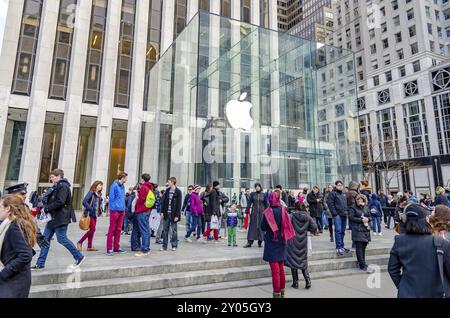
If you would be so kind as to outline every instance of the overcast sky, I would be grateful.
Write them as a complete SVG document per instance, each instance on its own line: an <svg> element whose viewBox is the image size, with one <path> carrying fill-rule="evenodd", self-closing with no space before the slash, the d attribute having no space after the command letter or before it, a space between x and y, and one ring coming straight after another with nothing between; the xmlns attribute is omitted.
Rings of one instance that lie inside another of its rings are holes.
<svg viewBox="0 0 450 318"><path fill-rule="evenodd" d="M0 0L0 53L2 47L3 39L5 24L6 16L7 12L8 2L11 0Z"/></svg>

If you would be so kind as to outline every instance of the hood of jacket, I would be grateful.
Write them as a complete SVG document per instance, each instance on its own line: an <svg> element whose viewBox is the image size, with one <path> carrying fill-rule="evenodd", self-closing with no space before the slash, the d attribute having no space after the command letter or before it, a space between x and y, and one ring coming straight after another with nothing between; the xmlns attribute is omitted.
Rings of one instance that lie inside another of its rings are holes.
<svg viewBox="0 0 450 318"><path fill-rule="evenodd" d="M370 198L371 198L372 201L378 200L378 196L374 193L372 193Z"/></svg>
<svg viewBox="0 0 450 318"><path fill-rule="evenodd" d="M359 185L359 183L354 181L351 181L349 184L349 190L351 190L358 191Z"/></svg>

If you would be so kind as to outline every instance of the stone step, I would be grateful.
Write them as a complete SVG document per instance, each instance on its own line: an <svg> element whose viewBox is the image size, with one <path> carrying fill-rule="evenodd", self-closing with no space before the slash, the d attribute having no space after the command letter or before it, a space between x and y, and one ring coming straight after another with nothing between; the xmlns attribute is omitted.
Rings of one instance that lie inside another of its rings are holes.
<svg viewBox="0 0 450 318"><path fill-rule="evenodd" d="M175 297L173 296L181 297L192 294L216 291L221 290L229 290L239 288L243 288L268 285L272 283L271 277L266 277L262 278L234 281L212 284L189 286L156 290L129 293L95 297L92 298L156 298ZM354 268L355 269L350 269L331 271L318 272L310 274L312 281L323 279L329 278L344 277L359 275L365 278L366 274L360 272L358 269ZM288 283L292 282L292 277L288 269L286 272L286 282ZM380 266L380 272L387 272L387 266ZM305 281L300 273L300 282ZM248 298L252 298L250 294Z"/></svg>
<svg viewBox="0 0 450 318"><path fill-rule="evenodd" d="M260 256L254 257L219 258L203 261L181 261L159 262L155 265L151 255L148 258L148 264L144 265L117 267L118 266L84 267L83 264L79 270L80 278L83 281L103 280L108 279L153 275L215 269L260 265L265 264ZM73 271L69 270L63 272L60 270L46 270L32 272L32 286L60 284L65 283L73 277ZM319 251L314 253L309 258L310 261L335 259L342 259L342 257L338 257L334 251ZM389 253L390 248L376 248L367 250L367 256L376 255L383 255ZM351 252L343 258L356 258L355 253Z"/></svg>
<svg viewBox="0 0 450 318"><path fill-rule="evenodd" d="M79 298L112 295L153 290L222 283L227 282L257 279L261 278L270 277L270 268L266 265L257 265L221 268L217 269L205 269L189 271L182 271L166 273L159 273L141 276L126 276L119 278L115 278L88 280L83 279L77 284L70 284L64 283L32 286L30 294L31 298ZM357 266L354 258L346 257L339 259L325 259L308 262L311 273L341 270L346 269L353 269ZM365 257L368 264L386 265L388 260L389 255L377 255Z"/></svg>

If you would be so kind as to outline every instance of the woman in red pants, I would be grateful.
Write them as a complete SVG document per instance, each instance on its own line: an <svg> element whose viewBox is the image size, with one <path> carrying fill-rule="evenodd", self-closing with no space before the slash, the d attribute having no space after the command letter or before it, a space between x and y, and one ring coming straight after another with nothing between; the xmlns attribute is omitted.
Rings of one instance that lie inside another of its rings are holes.
<svg viewBox="0 0 450 318"><path fill-rule="evenodd" d="M80 240L77 244L78 250L82 251L82 247L83 243L87 238L88 241L88 246L87 251L92 252L98 251L99 250L93 247L93 242L94 234L96 230L97 216L101 215L102 205L102 198L101 193L103 185L102 181L95 181L92 185L89 192L86 195L83 201L84 211L84 216L90 216L90 226L89 230Z"/></svg>
<svg viewBox="0 0 450 318"><path fill-rule="evenodd" d="M282 194L278 191L274 191L270 194L269 199L270 207L265 210L261 224L261 230L265 232L264 239L264 253L263 257L264 261L269 262L272 274L273 290L273 298L284 298L285 294L285 287L286 281L284 269L284 262L287 245L287 241L294 237L295 233L288 214L284 206L282 207L280 198Z"/></svg>

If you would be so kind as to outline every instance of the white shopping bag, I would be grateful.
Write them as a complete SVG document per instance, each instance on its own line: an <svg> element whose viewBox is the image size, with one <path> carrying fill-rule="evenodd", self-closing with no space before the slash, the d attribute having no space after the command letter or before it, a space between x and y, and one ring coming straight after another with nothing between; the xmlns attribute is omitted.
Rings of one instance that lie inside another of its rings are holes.
<svg viewBox="0 0 450 318"><path fill-rule="evenodd" d="M161 220L160 213L157 212L157 209L153 209L151 212L150 217L150 226L151 230L155 231L155 233L158 229L160 225Z"/></svg>
<svg viewBox="0 0 450 318"><path fill-rule="evenodd" d="M52 220L52 218L50 214L43 211L41 211L41 212L37 217L37 222L42 225L45 225Z"/></svg>
<svg viewBox="0 0 450 318"><path fill-rule="evenodd" d="M308 257L312 256L312 239L310 235L308 235L307 238L307 250L308 248L307 253Z"/></svg>

